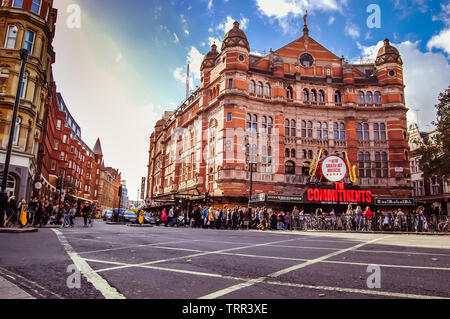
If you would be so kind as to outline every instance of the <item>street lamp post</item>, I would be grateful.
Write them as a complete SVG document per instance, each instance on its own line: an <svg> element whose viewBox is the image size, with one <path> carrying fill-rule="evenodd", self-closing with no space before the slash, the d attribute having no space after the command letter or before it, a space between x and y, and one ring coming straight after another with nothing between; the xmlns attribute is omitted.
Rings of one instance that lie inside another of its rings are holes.
<svg viewBox="0 0 450 319"><path fill-rule="evenodd" d="M3 207L0 207L1 211L6 210L7 200L7 196L6 192L8 176L13 143L15 132L17 118L19 109L19 105L21 92L23 78L25 70L26 62L28 58L28 52L26 49L22 49L19 51L21 62L21 69L20 69L18 86L16 94L14 107L13 110L13 116L11 122L10 132L7 150L4 168L3 173L3 178L1 188L1 194L0 205Z"/></svg>
<svg viewBox="0 0 450 319"><path fill-rule="evenodd" d="M250 178L249 195L248 206L247 221L248 223L247 228L249 229L251 219L252 211L252 192L253 174L253 162L251 161L249 162L250 170Z"/></svg>

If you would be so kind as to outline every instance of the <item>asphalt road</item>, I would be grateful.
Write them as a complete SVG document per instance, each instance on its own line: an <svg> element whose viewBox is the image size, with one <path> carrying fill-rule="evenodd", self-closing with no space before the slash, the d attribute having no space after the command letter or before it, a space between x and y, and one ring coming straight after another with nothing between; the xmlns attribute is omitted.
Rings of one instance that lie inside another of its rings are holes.
<svg viewBox="0 0 450 319"><path fill-rule="evenodd" d="M40 229L37 233L17 234L0 234L0 276L12 282L36 298L93 299L98 298L203 299L251 299L348 298L450 298L450 236L436 236L339 233L237 231L162 227L138 228L121 225L108 225L101 221L96 221L93 228L76 227L71 229ZM79 275L74 269L80 269Z"/></svg>

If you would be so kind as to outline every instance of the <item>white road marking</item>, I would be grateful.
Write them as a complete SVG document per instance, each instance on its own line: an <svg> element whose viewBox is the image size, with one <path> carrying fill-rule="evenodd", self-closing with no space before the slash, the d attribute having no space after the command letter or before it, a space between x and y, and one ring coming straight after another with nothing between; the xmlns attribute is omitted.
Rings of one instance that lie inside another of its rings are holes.
<svg viewBox="0 0 450 319"><path fill-rule="evenodd" d="M264 284L278 285L283 286L287 286L301 288L323 290L341 292L360 294L365 294L382 296L403 298L422 299L450 299L450 298L446 297L436 296L422 295L412 294L398 293L386 291L372 290L357 289L351 288L347 288L324 286L319 286L300 284L282 282L274 281L265 281Z"/></svg>
<svg viewBox="0 0 450 319"><path fill-rule="evenodd" d="M288 239L290 240L285 240L273 242L259 244L249 245L247 246L230 248L221 250L204 252L199 253L185 256L176 257L165 259L148 262L139 264L119 266L117 267L112 267L98 270L95 272L101 272L121 269L143 265L148 265L160 263L177 260L186 258L190 258L208 255L231 251L236 250L255 247L266 246L273 243L278 243L297 240L298 239Z"/></svg>
<svg viewBox="0 0 450 319"><path fill-rule="evenodd" d="M107 299L125 299L125 296L121 294L114 288L110 286L108 282L99 275L93 271L86 261L77 254L64 236L59 230L52 229L56 234L59 240L74 263L80 271L93 286L102 293L103 296Z"/></svg>
<svg viewBox="0 0 450 319"><path fill-rule="evenodd" d="M268 277L278 277L289 272L300 269L305 267L322 261L326 259L346 252L352 250L356 249L365 245L370 244L386 238L391 236L386 236L381 238L377 238L354 246L337 251L315 259L306 261L306 262L283 269L274 273L270 274L266 277L262 277L258 278L251 284L244 286L247 287L263 281ZM199 298L200 299L211 299L220 297L234 291L244 288L241 284L226 288Z"/></svg>
<svg viewBox="0 0 450 319"><path fill-rule="evenodd" d="M385 236L385 237L374 239L364 243L361 243L357 245L334 252L331 253L315 259L309 260L301 264L296 265L283 269L272 274L268 275L268 277L278 277L284 274L300 269L319 262L323 261L327 259L346 252L354 250L365 245L371 244L377 241L390 237L391 236Z"/></svg>
<svg viewBox="0 0 450 319"><path fill-rule="evenodd" d="M132 245L120 247L104 249L97 250L91 251L79 252L80 255L102 252L118 250L126 249L130 249L140 247L144 247L157 245L172 244L179 243L183 243L187 242L185 240L181 241L175 241L175 243L172 239L172 241L166 242L154 243L150 244ZM191 242L194 242L199 241L201 240L191 240Z"/></svg>

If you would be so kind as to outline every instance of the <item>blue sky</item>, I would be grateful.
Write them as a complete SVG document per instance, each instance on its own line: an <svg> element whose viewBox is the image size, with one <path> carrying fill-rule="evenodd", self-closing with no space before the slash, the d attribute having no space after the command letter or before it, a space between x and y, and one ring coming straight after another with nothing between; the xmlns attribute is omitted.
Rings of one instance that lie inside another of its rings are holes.
<svg viewBox="0 0 450 319"><path fill-rule="evenodd" d="M106 164L121 169L129 186L131 199L135 199L141 176L146 176L148 140L154 124L164 110L173 110L185 97L186 64L191 63L191 88L199 84L199 68L203 55L208 52L213 41L220 47L220 42L235 20L239 21L248 38L252 52L259 53L281 47L301 36L304 11L308 9L309 35L337 55L349 58L373 58L386 36L399 49L404 61L407 105L414 110L408 113L409 121L418 121L424 129L434 118L434 107L438 93L450 85L450 1L408 0L241 0L158 1L142 0L57 0L55 5L59 10L55 47L57 59L54 69L55 80L70 110L81 127L84 140L93 146L98 136L102 141ZM73 3L78 4L81 10L81 29L68 28L66 21L70 16L66 8ZM381 10L381 28L368 28L366 21L370 14L366 8L371 4L377 4Z"/></svg>

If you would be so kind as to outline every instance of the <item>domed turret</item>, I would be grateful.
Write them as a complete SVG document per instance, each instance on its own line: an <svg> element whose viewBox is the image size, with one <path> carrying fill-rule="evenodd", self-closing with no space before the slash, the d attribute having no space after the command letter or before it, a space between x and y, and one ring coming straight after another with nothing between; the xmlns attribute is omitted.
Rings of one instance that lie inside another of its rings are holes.
<svg viewBox="0 0 450 319"><path fill-rule="evenodd" d="M211 51L208 52L205 56L202 63L200 70L203 71L204 68L211 68L215 66L215 61L217 57L219 54L217 50L217 47L214 43L211 47Z"/></svg>
<svg viewBox="0 0 450 319"><path fill-rule="evenodd" d="M223 50L229 47L235 47L237 46L242 47L250 51L250 48L249 43L245 34L239 27L239 24L236 20L233 25L234 27L226 34L224 39L223 42L221 50L225 51Z"/></svg>
<svg viewBox="0 0 450 319"><path fill-rule="evenodd" d="M375 64L378 66L387 63L397 63L401 65L403 64L399 51L394 47L391 45L389 39L385 39L384 42L384 46L379 50Z"/></svg>

